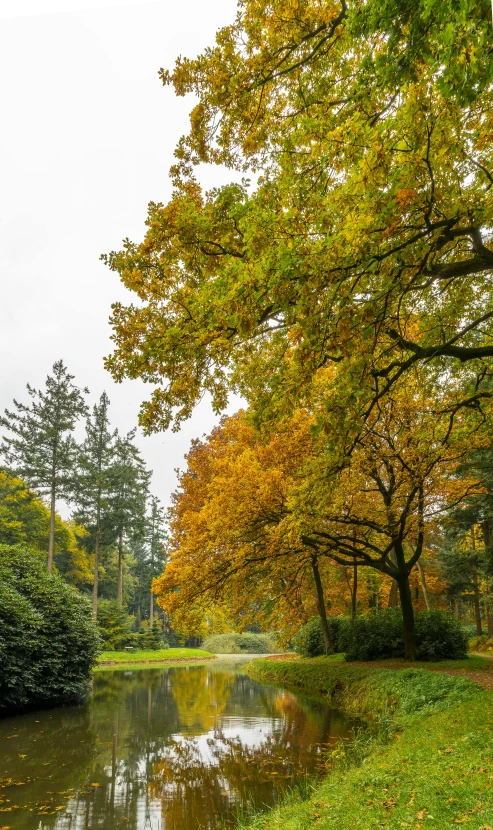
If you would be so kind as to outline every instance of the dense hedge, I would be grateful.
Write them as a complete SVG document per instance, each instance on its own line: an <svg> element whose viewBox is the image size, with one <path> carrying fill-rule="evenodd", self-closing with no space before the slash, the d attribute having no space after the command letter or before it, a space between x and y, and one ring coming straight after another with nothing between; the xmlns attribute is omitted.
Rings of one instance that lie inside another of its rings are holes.
<svg viewBox="0 0 493 830"><path fill-rule="evenodd" d="M213 635L205 640L201 646L204 650L217 654L239 654L243 653L258 654L265 654L275 652L275 644L272 638L267 634L255 634L246 632L240 634L234 633L217 635Z"/></svg>
<svg viewBox="0 0 493 830"><path fill-rule="evenodd" d="M46 558L33 550L0 545L0 712L44 706L80 702L87 693L92 670L99 648L99 635L91 615L90 603L74 588L65 583L60 576L46 572Z"/></svg>
<svg viewBox="0 0 493 830"><path fill-rule="evenodd" d="M345 653L347 661L368 661L389 658L402 658L404 654L403 628L402 615L399 609L387 609L364 617L357 617L354 621L346 617L329 617L328 622L332 643L335 651ZM417 644L417 659L424 661L437 661L447 659L463 659L467 654L467 636L462 627L450 614L439 610L418 612L415 616ZM303 656L312 657L324 654L324 643L320 620L317 616L308 622L294 639L295 650Z"/></svg>

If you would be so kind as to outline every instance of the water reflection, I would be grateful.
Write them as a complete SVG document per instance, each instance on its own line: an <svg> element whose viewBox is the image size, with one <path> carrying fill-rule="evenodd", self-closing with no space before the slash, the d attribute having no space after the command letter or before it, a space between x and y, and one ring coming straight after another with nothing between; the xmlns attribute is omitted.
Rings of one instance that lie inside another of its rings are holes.
<svg viewBox="0 0 493 830"><path fill-rule="evenodd" d="M50 830L114 829L119 828L166 830L213 830L234 819L240 801L256 808L274 803L284 788L322 769L329 747L350 734L348 724L340 714L328 707L252 681L238 667L219 662L215 664L127 672L113 671L95 675L93 701L85 708L57 710L0 721L0 825L16 830L41 827Z"/></svg>

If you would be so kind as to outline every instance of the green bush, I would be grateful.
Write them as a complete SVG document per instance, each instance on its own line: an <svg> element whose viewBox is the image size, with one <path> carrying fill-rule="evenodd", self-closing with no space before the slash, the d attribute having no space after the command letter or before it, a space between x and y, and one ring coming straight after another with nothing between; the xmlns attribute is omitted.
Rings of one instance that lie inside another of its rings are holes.
<svg viewBox="0 0 493 830"><path fill-rule="evenodd" d="M0 545L0 710L11 711L53 705L69 704L81 701L87 693L92 670L99 648L99 634L92 619L90 603L76 589L64 582L60 576L47 573L45 557L21 547Z"/></svg>
<svg viewBox="0 0 493 830"><path fill-rule="evenodd" d="M446 612L437 609L416 613L417 660L430 661L438 661L446 659L464 659L467 655L468 637L461 624Z"/></svg>
<svg viewBox="0 0 493 830"><path fill-rule="evenodd" d="M270 635L266 634L256 634L245 632L243 633L236 633L216 635L212 635L203 642L202 647L205 650L217 654L240 654L244 653L257 654L265 654L275 652L275 643Z"/></svg>
<svg viewBox="0 0 493 830"><path fill-rule="evenodd" d="M308 621L293 638L293 646L296 652L304 657L313 657L325 655L325 646L320 617L318 616ZM343 626L349 624L347 618L339 617L327 617L330 639L334 651L339 652L343 650L339 645Z"/></svg>
<svg viewBox="0 0 493 830"><path fill-rule="evenodd" d="M136 635L132 633L133 618L129 616L126 610L118 605L117 601L113 600L100 600L98 607L98 614L97 621L101 637L104 650L113 651L121 650L127 646L135 645L135 639Z"/></svg>
<svg viewBox="0 0 493 830"><path fill-rule="evenodd" d="M328 617L330 637L335 651L345 653L347 661L369 661L390 658L402 658L404 653L403 624L401 610L389 608L366 617L358 617L354 620L342 617ZM467 654L467 637L461 625L448 613L438 610L420 612L415 615L417 644L417 659L424 661L437 661L447 659L463 659ZM305 657L314 657L324 654L324 644L320 618L316 617L309 621L300 631L294 640L295 650Z"/></svg>

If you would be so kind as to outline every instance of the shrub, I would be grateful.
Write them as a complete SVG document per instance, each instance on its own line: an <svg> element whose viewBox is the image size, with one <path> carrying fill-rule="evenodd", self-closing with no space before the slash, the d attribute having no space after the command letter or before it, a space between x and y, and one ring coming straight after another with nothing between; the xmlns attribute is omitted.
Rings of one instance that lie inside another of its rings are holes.
<svg viewBox="0 0 493 830"><path fill-rule="evenodd" d="M342 617L328 617L329 631L335 651L345 653L347 661L369 661L388 658L402 658L404 654L403 623L400 609L389 608L366 617L358 617L354 620ZM463 659L467 654L467 637L461 625L448 613L438 610L418 612L415 616L418 660L429 661L437 661L445 659ZM324 654L324 644L320 618L316 617L309 621L300 631L294 640L295 649L301 656L312 657Z"/></svg>
<svg viewBox="0 0 493 830"><path fill-rule="evenodd" d="M416 615L417 654L418 660L431 661L463 659L467 656L467 649L468 637L461 624L448 613L437 609L418 613Z"/></svg>
<svg viewBox="0 0 493 830"><path fill-rule="evenodd" d="M477 652L483 652L489 654L493 653L493 638L490 638L485 634L479 637L476 636L469 640L468 647L470 651Z"/></svg>
<svg viewBox="0 0 493 830"><path fill-rule="evenodd" d="M80 702L88 692L90 676L99 648L99 634L92 619L90 603L76 589L64 582L60 575L47 573L45 556L18 546L0 545L0 710L15 710Z"/></svg>
<svg viewBox="0 0 493 830"><path fill-rule="evenodd" d="M243 633L237 633L213 635L206 639L202 645L203 649L212 653L221 654L239 654L243 653L258 654L265 654L275 651L275 644L271 636L267 634L256 634L245 632Z"/></svg>
<svg viewBox="0 0 493 830"><path fill-rule="evenodd" d="M304 657L313 657L320 656L325 654L325 646L320 617L318 616L308 621L293 638L293 646L296 652ZM330 638L332 646L335 652L339 652L344 650L340 647L340 641L343 627L348 624L347 618L339 617L327 617Z"/></svg>
<svg viewBox="0 0 493 830"><path fill-rule="evenodd" d="M133 619L130 617L125 609L118 605L117 601L113 600L100 600L98 607L98 614L97 621L102 641L103 648L106 650L115 651L120 650L130 645L135 645L135 636L132 632Z"/></svg>

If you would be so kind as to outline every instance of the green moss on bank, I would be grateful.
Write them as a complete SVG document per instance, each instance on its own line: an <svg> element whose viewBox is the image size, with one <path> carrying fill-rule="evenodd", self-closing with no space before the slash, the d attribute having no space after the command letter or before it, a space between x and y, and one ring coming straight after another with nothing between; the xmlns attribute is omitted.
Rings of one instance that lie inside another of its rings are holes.
<svg viewBox="0 0 493 830"><path fill-rule="evenodd" d="M387 743L375 738L369 755L359 766L337 768L323 783L315 784L311 795L306 801L295 796L277 808L252 820L247 827L265 830L307 830L313 828L408 828L427 827L448 830L457 824L465 824L474 829L493 827L493 695L464 678L417 669L390 670L347 665L321 659L286 662L255 661L247 668L251 676L264 682L331 698L349 714L361 716L373 726L373 734L387 734Z"/></svg>

